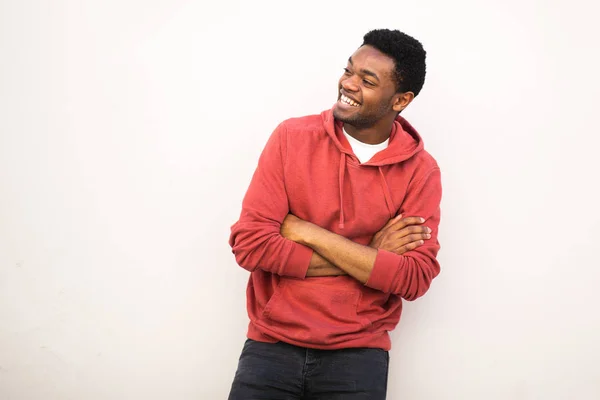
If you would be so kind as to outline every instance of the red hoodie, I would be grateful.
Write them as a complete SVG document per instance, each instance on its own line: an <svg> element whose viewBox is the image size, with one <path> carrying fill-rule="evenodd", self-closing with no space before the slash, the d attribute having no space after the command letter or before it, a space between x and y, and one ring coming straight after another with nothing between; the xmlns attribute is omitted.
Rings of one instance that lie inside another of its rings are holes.
<svg viewBox="0 0 600 400"><path fill-rule="evenodd" d="M342 124L334 119L331 109L321 114L286 120L276 128L262 153L243 203L239 221L232 226L230 242L238 264L251 272L247 288L247 308L250 319L248 338L264 342L281 341L299 346L321 349L334 349L354 347L392 348L388 332L394 329L401 317L402 299L413 300L423 295L440 269L436 256L440 246L437 240L441 194L440 171L435 161L423 148L422 140L414 128L399 115L393 126L388 147L363 164L359 163L342 131ZM364 245L396 214L426 218L425 225L432 229L431 238L415 250L399 255L380 249L366 286L349 276L304 278L314 250L280 236L280 225L288 213Z"/></svg>

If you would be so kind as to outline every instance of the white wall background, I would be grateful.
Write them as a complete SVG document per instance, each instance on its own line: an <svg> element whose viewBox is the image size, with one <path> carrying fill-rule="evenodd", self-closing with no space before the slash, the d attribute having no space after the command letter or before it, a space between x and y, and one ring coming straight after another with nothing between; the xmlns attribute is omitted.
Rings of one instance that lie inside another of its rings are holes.
<svg viewBox="0 0 600 400"><path fill-rule="evenodd" d="M600 95L597 3L590 0L480 2L464 0L394 1L211 2L175 0L39 1L1 0L0 11L0 399L225 399L246 333L245 286L248 274L236 265L227 243L230 225L236 220L244 193L262 147L274 127L285 118L320 112L335 102L337 80L346 61L370 28L398 28L421 39L428 52L428 76L424 90L404 115L422 132L427 147L442 167L444 190L440 259L444 270L425 297L408 305L392 343L389 398L417 400L600 399L600 260L598 99Z"/></svg>

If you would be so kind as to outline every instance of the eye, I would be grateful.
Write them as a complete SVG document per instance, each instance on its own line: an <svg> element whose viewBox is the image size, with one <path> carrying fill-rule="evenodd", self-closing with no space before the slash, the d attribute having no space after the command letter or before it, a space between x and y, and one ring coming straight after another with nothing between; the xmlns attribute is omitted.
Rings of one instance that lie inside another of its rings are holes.
<svg viewBox="0 0 600 400"><path fill-rule="evenodd" d="M344 68L344 73L346 74L350 74L351 73L349 69L348 68Z"/></svg>
<svg viewBox="0 0 600 400"><path fill-rule="evenodd" d="M365 84L370 86L374 86L376 85L372 82L365 79L363 79L363 83L365 83Z"/></svg>

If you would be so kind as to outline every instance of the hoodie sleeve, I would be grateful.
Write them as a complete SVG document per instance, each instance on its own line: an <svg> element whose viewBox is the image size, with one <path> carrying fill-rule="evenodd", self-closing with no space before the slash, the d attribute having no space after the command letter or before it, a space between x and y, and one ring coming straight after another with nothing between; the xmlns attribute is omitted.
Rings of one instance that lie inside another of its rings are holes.
<svg viewBox="0 0 600 400"><path fill-rule="evenodd" d="M411 301L416 299L426 293L432 281L440 272L440 266L436 259L437 254L440 247L438 240L438 228L440 220L441 182L440 170L436 167L417 182L411 185L399 213L408 216L417 216L425 218L425 225L432 229L431 237L422 245L413 250L400 255L384 250L378 250L374 266L366 285L372 288L388 293L393 293Z"/></svg>
<svg viewBox="0 0 600 400"><path fill-rule="evenodd" d="M287 151L286 144L286 128L282 123L275 130L268 141L259 159L258 165L242 203L242 211L239 219L231 228L229 243L238 264L245 269L251 272L258 268L278 275L299 278L305 278L313 252L310 248L287 239L280 235L280 228L283 221L289 212L289 203L285 187L284 168Z"/></svg>

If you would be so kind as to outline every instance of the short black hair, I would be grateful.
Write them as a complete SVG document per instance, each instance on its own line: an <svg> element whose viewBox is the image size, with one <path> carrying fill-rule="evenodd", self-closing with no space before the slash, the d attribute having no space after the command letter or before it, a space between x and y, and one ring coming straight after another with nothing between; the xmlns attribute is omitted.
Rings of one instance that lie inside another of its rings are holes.
<svg viewBox="0 0 600 400"><path fill-rule="evenodd" d="M423 87L426 71L426 53L421 43L414 38L398 30L380 29L369 31L364 37L364 41L361 47L365 45L371 46L392 58L395 63L395 69L394 78L396 82L396 88L397 92L405 92L412 91L416 97Z"/></svg>

